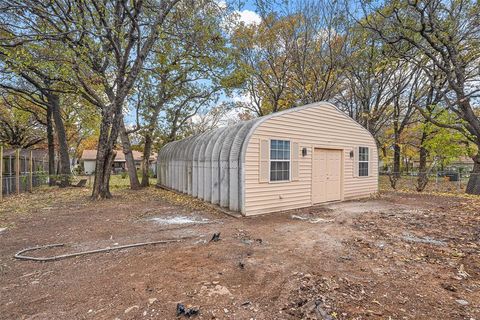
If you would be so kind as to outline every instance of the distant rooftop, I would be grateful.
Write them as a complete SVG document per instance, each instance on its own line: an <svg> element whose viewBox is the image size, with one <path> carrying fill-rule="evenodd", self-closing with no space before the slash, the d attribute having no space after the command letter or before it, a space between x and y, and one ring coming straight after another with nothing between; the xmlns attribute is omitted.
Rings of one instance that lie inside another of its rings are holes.
<svg viewBox="0 0 480 320"><path fill-rule="evenodd" d="M97 150L92 149L94 150L83 150L81 158L81 160L96 160ZM116 156L114 161L117 162L125 162L125 155L122 150L116 150ZM143 153L135 150L133 150L132 153L135 161L141 161L143 158ZM150 161L155 161L156 159L157 155L158 154L154 153L150 156Z"/></svg>

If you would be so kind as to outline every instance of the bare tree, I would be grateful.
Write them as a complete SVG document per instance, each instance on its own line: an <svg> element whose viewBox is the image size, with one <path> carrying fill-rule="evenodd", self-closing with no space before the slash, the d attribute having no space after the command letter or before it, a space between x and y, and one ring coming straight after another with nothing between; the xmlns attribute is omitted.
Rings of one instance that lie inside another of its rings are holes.
<svg viewBox="0 0 480 320"><path fill-rule="evenodd" d="M393 78L392 89L392 94L393 98L392 105L391 126L393 130L393 149L394 153L393 160L393 171L389 175L391 187L395 189L397 182L401 176L401 147L400 143L403 131L411 124L413 114L414 116L416 102L419 98L417 94L420 80L422 73L409 64L404 64L395 74Z"/></svg>
<svg viewBox="0 0 480 320"><path fill-rule="evenodd" d="M262 22L258 25L247 25L242 24L235 30L232 41L236 51L239 73L246 78L242 89L251 99L251 103L243 104L243 107L260 116L275 112L291 107L294 101L287 96L287 89L292 79L292 70L291 51L294 39L295 16L278 17L272 12L262 18Z"/></svg>
<svg viewBox="0 0 480 320"><path fill-rule="evenodd" d="M292 14L296 19L289 20L292 25L294 40L290 52L292 63L293 82L291 90L299 104L305 104L332 99L339 91L344 78L344 71L347 66L347 50L349 31L348 20L344 13L343 1L332 1L328 0L314 1L300 1Z"/></svg>
<svg viewBox="0 0 480 320"><path fill-rule="evenodd" d="M414 60L428 58L431 64L442 71L453 94L445 96L446 107L457 115L459 120L456 124L443 124L430 117L429 120L436 125L454 129L464 134L466 138L477 146L478 152L472 158L474 162L474 169L467 186L466 192L472 194L480 194L480 121L472 105L472 100L479 96L480 90L475 84L480 78L478 65L480 57L480 12L478 2L466 0L435 1L416 1L396 2L380 8L371 8L370 4L365 6L366 17L361 23L366 28L373 31L384 41L394 47L396 51L407 59ZM424 116L428 117L428 113L422 112Z"/></svg>
<svg viewBox="0 0 480 320"><path fill-rule="evenodd" d="M114 148L120 131L123 118L123 107L126 99L130 93L145 61L158 38L160 28L171 11L180 0L158 1L134 1L130 2L115 0L86 2L67 0L46 2L35 0L20 1L12 0L4 0L2 19L7 17L9 21L17 21L17 25L26 26L16 38L10 41L18 43L43 39L54 40L65 45L64 63L74 71L74 79L70 80L78 85L80 92L86 100L100 108L102 117L101 122L92 199L111 197L109 186L110 175L114 156Z"/></svg>
<svg viewBox="0 0 480 320"><path fill-rule="evenodd" d="M348 65L345 72L346 77L342 84L343 88L334 100L336 101L340 108L346 112L363 126L375 137L378 146L382 146L381 133L384 128L390 121L392 114L392 110L391 105L395 97L393 89L394 77L399 71L405 63L399 60L385 54L382 43L359 29L356 29L350 40L349 49L349 57L347 61Z"/></svg>

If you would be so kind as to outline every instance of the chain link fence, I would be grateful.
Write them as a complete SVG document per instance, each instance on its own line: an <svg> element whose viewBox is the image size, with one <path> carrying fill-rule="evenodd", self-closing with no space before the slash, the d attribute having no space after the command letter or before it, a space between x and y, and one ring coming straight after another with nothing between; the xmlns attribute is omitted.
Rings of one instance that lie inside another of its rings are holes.
<svg viewBox="0 0 480 320"><path fill-rule="evenodd" d="M4 175L1 180L2 184L2 195L7 196L20 193L30 192L37 188L44 186L61 186L63 182L67 182L67 185L73 187L91 187L93 182L93 176L73 175L49 175L44 172L22 172L17 178L17 174L9 175Z"/></svg>
<svg viewBox="0 0 480 320"><path fill-rule="evenodd" d="M64 185L84 187L92 186L92 176L81 176L73 174L69 175L48 175L49 164L47 151L43 150L10 149L0 146L0 200L5 196L27 192L31 192L36 188L43 186L53 186ZM54 162L54 166L57 167L57 162Z"/></svg>
<svg viewBox="0 0 480 320"><path fill-rule="evenodd" d="M380 172L379 177L379 187L381 191L391 191L395 190L402 191L417 191L451 193L465 193L466 188L469 180L472 175L478 175L478 173L474 173L453 171L440 171L421 175L423 174L416 172L404 173Z"/></svg>

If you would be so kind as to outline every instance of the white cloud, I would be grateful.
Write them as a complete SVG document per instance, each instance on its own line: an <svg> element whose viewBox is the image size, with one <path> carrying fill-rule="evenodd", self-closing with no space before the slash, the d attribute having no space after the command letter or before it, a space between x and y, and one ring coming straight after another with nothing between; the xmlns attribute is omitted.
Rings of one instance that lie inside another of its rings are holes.
<svg viewBox="0 0 480 320"><path fill-rule="evenodd" d="M235 15L236 14L238 18L237 18L239 22L242 22L247 25L255 24L259 24L261 22L261 18L256 12L249 10L244 10L242 11L235 11Z"/></svg>
<svg viewBox="0 0 480 320"><path fill-rule="evenodd" d="M216 2L218 6L222 9L226 9L228 7L226 1L224 0L217 0Z"/></svg>
<svg viewBox="0 0 480 320"><path fill-rule="evenodd" d="M249 93L248 92L242 93L244 92L236 92L232 97L233 102L238 103L236 102L247 103L251 103L252 101L252 99Z"/></svg>

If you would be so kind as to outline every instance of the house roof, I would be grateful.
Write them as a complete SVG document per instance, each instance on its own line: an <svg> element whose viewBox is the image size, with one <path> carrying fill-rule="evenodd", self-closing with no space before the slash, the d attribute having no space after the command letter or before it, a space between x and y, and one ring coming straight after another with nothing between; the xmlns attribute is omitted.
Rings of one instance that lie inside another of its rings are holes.
<svg viewBox="0 0 480 320"><path fill-rule="evenodd" d="M474 163L473 159L471 157L465 156L461 156L456 159L450 162L452 163L449 164L454 165L473 165ZM412 161L416 164L420 162L420 160L419 159L415 159ZM426 161L431 164L432 160L431 160Z"/></svg>
<svg viewBox="0 0 480 320"><path fill-rule="evenodd" d="M97 152L98 151L93 149L91 150L83 150L81 158L81 160L96 160ZM116 150L115 162L125 162L125 155L122 150ZM141 161L143 158L143 153L132 149L132 153L135 161ZM149 161L155 161L158 154L154 153L153 153L150 157Z"/></svg>
<svg viewBox="0 0 480 320"><path fill-rule="evenodd" d="M457 164L458 165L462 164L467 165L473 165L474 163L473 159L469 157L465 156L460 156L459 158L453 161L453 164Z"/></svg>

